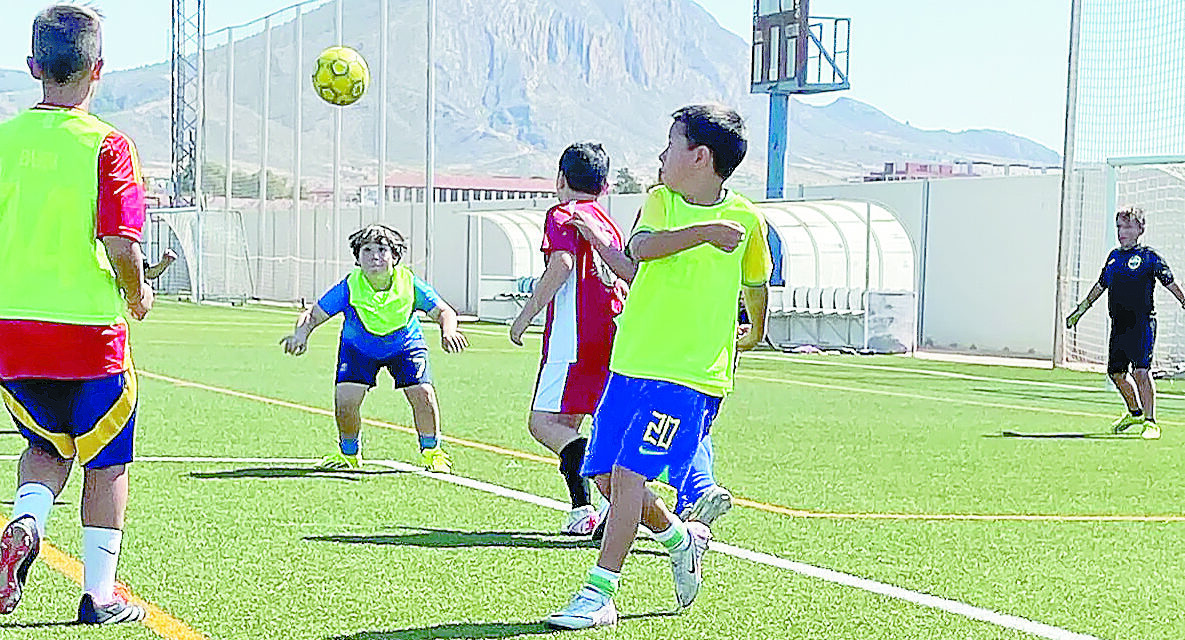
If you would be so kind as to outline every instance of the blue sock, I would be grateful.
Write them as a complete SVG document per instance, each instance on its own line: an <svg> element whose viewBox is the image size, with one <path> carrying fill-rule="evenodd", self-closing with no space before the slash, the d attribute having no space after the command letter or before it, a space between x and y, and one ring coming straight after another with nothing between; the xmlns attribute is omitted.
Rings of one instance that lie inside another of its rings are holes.
<svg viewBox="0 0 1185 640"><path fill-rule="evenodd" d="M418 437L420 450L436 448L438 445L438 439L436 435L426 436L421 434Z"/></svg>
<svg viewBox="0 0 1185 640"><path fill-rule="evenodd" d="M339 445L341 453L348 456L357 456L360 448L359 438L353 438L339 437Z"/></svg>
<svg viewBox="0 0 1185 640"><path fill-rule="evenodd" d="M707 490L716 484L713 467L713 450L710 435L705 435L698 446L686 475L679 479L678 484L672 484L677 488L678 498L675 513L681 513L696 503L704 494Z"/></svg>

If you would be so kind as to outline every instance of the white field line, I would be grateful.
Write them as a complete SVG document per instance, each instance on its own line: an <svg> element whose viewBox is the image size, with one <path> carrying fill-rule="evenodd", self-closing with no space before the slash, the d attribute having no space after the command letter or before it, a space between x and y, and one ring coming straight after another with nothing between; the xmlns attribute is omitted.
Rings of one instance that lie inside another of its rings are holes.
<svg viewBox="0 0 1185 640"><path fill-rule="evenodd" d="M782 354L757 353L744 353L741 358L773 361L782 363L842 367L921 375L981 382L988 382L1089 392L1108 393L1106 389L1096 387L1039 381L975 375L917 368L843 362L835 362L816 360ZM462 326L462 332L499 336L506 336L508 332L500 332L466 327ZM1185 394L1176 394L1158 391L1158 397L1185 398ZM1093 417L1114 417L1109 415L1070 412L1069 415L1081 415ZM541 334L528 332L524 337L541 339ZM982 406L998 406L1013 409L1013 405L998 405L986 404ZM864 389L848 388L850 390L861 392L873 392ZM775 380L748 376L769 381ZM779 379L789 383L794 381ZM828 388L841 388L829 385ZM939 399L931 396L930 399Z"/></svg>
<svg viewBox="0 0 1185 640"><path fill-rule="evenodd" d="M774 361L795 364L849 368L913 374L981 382L989 382L1018 385L1100 393L1113 393L1109 390L1101 387L1086 386L1040 381L974 375L935 370L848 362L828 361L764 353L748 353L741 356L745 358ZM1185 394L1175 394L1158 391L1157 395L1162 397L1185 398Z"/></svg>
<svg viewBox="0 0 1185 640"><path fill-rule="evenodd" d="M1185 522L1185 515L1103 515L1097 514L1079 515L1035 514L912 514L890 513L830 513L790 508L737 497L736 504L780 515L803 518L866 520L949 520L1004 521L1113 522ZM333 417L333 412L329 410L175 378L140 370L138 375L167 382L180 386L193 388L328 417ZM449 436L442 436L445 441L514 458L554 465L558 461L554 458ZM364 417L363 423L382 428L410 433L415 431L410 427ZM289 461L297 464L317 462L310 459L293 459ZM149 461L168 461L162 458L138 458Z"/></svg>
<svg viewBox="0 0 1185 640"><path fill-rule="evenodd" d="M792 561L773 555L715 541L710 543L710 549L729 556L881 595L1053 640L1098 640L1093 636L1082 634L1020 617L1002 613L960 602L812 565ZM475 479L449 474L434 473L404 462L389 460L367 460L368 463L398 471L410 473L495 495L563 512L569 509L567 503ZM304 458L273 458L185 457L181 456L147 457L138 458L144 462L162 462L188 464L312 464L317 460ZM19 459L17 455L3 455L0 459L8 461Z"/></svg>
<svg viewBox="0 0 1185 640"><path fill-rule="evenodd" d="M775 383L809 387L825 390L851 392L919 400L993 408L1017 410L1027 412L1036 412L1075 416L1098 418L1111 418L1110 414L1105 414L1048 408L979 401L894 391L845 386L826 383L816 383L789 379L760 376L744 373L738 373L736 377ZM1176 424L1165 421L1160 421L1161 424Z"/></svg>

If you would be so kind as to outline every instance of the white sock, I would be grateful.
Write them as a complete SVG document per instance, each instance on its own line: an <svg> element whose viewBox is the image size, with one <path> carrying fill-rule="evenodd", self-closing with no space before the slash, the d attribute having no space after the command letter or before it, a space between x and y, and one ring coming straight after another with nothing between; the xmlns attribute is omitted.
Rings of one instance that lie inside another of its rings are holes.
<svg viewBox="0 0 1185 640"><path fill-rule="evenodd" d="M115 598L114 593L116 570L120 551L122 536L122 530L97 527L83 527L84 592L90 594L97 605L110 604Z"/></svg>
<svg viewBox="0 0 1185 640"><path fill-rule="evenodd" d="M53 506L55 496L49 487L43 484L30 482L22 485L17 490L13 508L13 519L28 515L33 516L40 537L45 537L45 529L49 514Z"/></svg>

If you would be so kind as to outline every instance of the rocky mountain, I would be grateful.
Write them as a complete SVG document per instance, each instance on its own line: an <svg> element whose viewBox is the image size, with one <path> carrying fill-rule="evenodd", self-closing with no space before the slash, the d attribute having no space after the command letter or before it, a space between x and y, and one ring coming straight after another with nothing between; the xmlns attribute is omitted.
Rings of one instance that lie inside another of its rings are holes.
<svg viewBox="0 0 1185 640"><path fill-rule="evenodd" d="M628 167L644 179L655 174L672 109L691 102L711 100L737 105L750 121L751 154L737 174L740 182L759 186L764 179L767 97L748 94L749 45L689 0L438 0L437 53L437 163L445 172L551 176L560 150L574 140L600 139L612 153L614 167ZM981 160L1057 164L1059 154L1028 140L999 131L926 131L910 127L865 104L842 97L823 108L795 103L791 110L791 181L822 182L868 173L889 161ZM247 169L259 165L261 90L266 80L270 89L269 163L283 171L292 164L296 100L302 110L301 142L305 176L319 176L332 156L333 109L314 95L306 82L316 53L334 43L332 3L303 15L303 55L297 60L293 21L273 23L270 55L258 30L234 43L234 163ZM391 45L390 85L387 89L389 163L415 169L423 164L425 61L424 6L420 0L393 0L388 28ZM169 65L164 63L107 75L94 109L136 138L147 165L167 166L169 138ZM343 111L344 159L354 178L364 181L374 170L380 88L374 82L364 99ZM207 151L213 161L223 157L226 137L226 46L207 52ZM351 0L345 13L343 42L359 50L379 74L379 6L377 0ZM20 80L0 72L0 117L36 100L36 91L21 90ZM265 54L271 57L271 74L263 78Z"/></svg>

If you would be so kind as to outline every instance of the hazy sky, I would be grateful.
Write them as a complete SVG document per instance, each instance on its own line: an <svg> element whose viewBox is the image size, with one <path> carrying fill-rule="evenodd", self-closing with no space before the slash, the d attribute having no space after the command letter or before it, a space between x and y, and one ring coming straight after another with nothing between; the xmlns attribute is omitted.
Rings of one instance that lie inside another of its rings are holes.
<svg viewBox="0 0 1185 640"><path fill-rule="evenodd" d="M921 128L961 130L973 128L997 128L1025 136L1061 152L1064 110L1070 0L812 0L811 14L852 18L851 91L814 97L815 102L827 102L843 94L865 102ZM110 69L128 68L166 59L169 51L170 0L91 0L107 15L105 53ZM0 0L0 68L21 69L28 54L29 24L36 13L50 0ZM244 22L295 3L291 0L206 0L208 26L210 30ZM723 26L749 40L753 5L748 0L694 0L708 10Z"/></svg>

